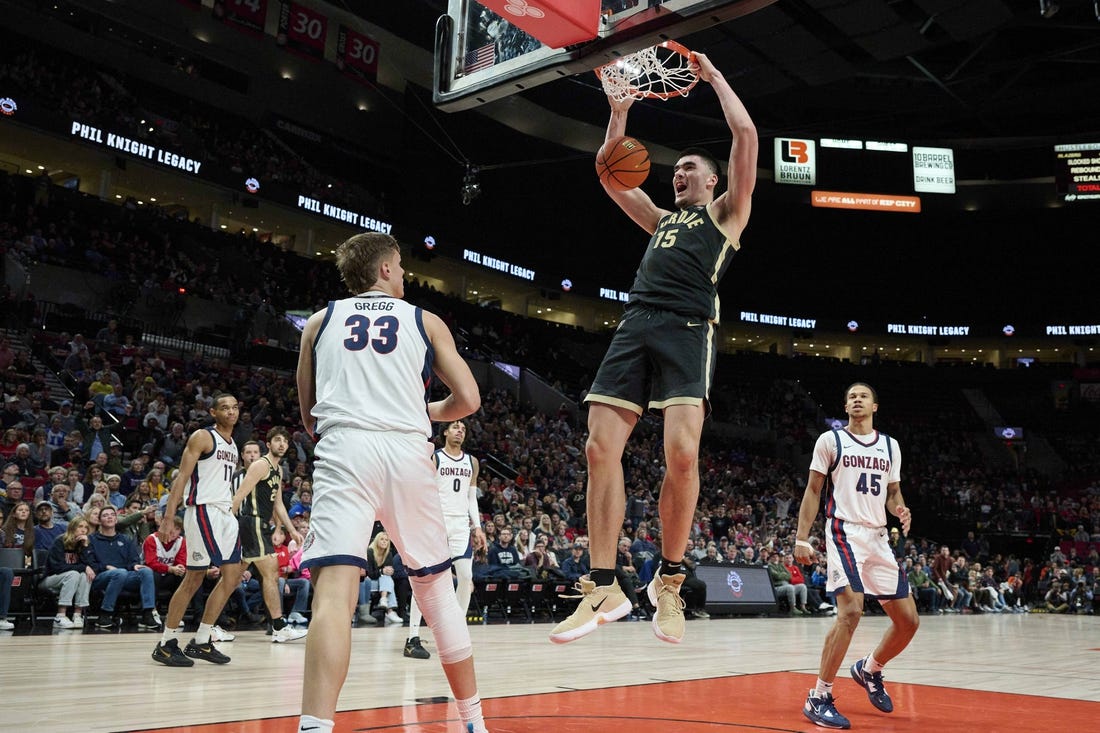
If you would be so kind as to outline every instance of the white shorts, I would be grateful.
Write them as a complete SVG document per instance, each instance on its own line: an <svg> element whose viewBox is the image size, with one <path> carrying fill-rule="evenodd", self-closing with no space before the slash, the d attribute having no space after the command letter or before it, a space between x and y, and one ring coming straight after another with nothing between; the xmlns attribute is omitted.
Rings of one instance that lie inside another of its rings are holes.
<svg viewBox="0 0 1100 733"><path fill-rule="evenodd" d="M470 521L468 516L456 517L449 517L445 516L444 519L450 552L452 560L467 558L472 558L472 550Z"/></svg>
<svg viewBox="0 0 1100 733"><path fill-rule="evenodd" d="M874 528L833 518L827 520L826 539L828 571L826 590L831 596L848 585L854 590L882 600L906 598L909 594L909 587L906 575L901 570L889 546L887 529L883 528Z"/></svg>
<svg viewBox="0 0 1100 733"><path fill-rule="evenodd" d="M303 567L319 567L329 565L354 565L366 569L368 548L375 520L381 521L410 575L429 575L450 569L451 564L446 531L438 495L433 460L434 446L422 436L339 427L325 431L315 447L316 462L313 477L314 494L309 530L303 544Z"/></svg>
<svg viewBox="0 0 1100 733"><path fill-rule="evenodd" d="M200 504L186 507L184 519L184 532L187 554L186 566L188 570L199 570L212 566L220 567L225 564L233 564L241 561L241 546L239 536L239 519L231 513L229 506L205 504Z"/></svg>

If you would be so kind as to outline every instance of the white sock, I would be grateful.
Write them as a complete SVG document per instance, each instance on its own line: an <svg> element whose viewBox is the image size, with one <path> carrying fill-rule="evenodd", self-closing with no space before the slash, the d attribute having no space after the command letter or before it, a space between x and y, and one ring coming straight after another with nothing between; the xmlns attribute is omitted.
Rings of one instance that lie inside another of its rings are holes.
<svg viewBox="0 0 1100 733"><path fill-rule="evenodd" d="M833 683L827 683L818 678L815 688L815 691L818 697L823 697L831 694L833 687Z"/></svg>
<svg viewBox="0 0 1100 733"><path fill-rule="evenodd" d="M179 629L178 628L168 628L166 625L162 635L161 644L165 644L174 639L178 639Z"/></svg>
<svg viewBox="0 0 1100 733"><path fill-rule="evenodd" d="M455 701L461 718L464 723L472 723L474 733L487 733L482 713L482 709L480 697L476 693L473 697Z"/></svg>
<svg viewBox="0 0 1100 733"><path fill-rule="evenodd" d="M205 644L210 642L210 640L212 629L212 625L204 623L200 623L196 632L195 638L195 642L200 645Z"/></svg>
<svg viewBox="0 0 1100 733"><path fill-rule="evenodd" d="M298 733L328 733L334 730L334 721L322 719L309 715L302 714L300 718L298 729Z"/></svg>
<svg viewBox="0 0 1100 733"><path fill-rule="evenodd" d="M872 673L880 672L884 667L884 665L878 662L873 656L873 652L867 655L864 668L867 672Z"/></svg>

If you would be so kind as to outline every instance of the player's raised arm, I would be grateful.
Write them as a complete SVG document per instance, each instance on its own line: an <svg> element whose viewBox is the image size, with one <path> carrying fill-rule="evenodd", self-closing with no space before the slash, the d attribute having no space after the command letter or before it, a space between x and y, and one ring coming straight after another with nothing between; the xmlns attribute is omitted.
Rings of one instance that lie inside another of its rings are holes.
<svg viewBox="0 0 1100 733"><path fill-rule="evenodd" d="M704 54L693 54L694 67L702 80L710 83L718 98L732 136L732 141L727 173L727 190L716 199L715 204L719 211L719 222L737 229L733 236L738 237L747 223L751 209L751 199L756 183L759 146L757 130L746 108L724 77Z"/></svg>
<svg viewBox="0 0 1100 733"><path fill-rule="evenodd" d="M624 191L615 190L603 183L603 188L610 198L637 224L650 235L654 232L661 218L669 212L658 208L649 196L640 187ZM634 101L632 97L618 102L608 96L611 112L605 138L606 142L625 135L626 123L628 111Z"/></svg>

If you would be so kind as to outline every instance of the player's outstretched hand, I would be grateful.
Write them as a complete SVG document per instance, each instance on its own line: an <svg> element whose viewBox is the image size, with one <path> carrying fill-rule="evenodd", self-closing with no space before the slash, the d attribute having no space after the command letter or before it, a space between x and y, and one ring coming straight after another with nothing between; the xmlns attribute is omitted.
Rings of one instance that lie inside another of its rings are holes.
<svg viewBox="0 0 1100 733"><path fill-rule="evenodd" d="M613 97L609 96L608 97L609 104L613 112L626 112L636 100L632 97L628 97L620 101L616 101Z"/></svg>
<svg viewBox="0 0 1100 733"><path fill-rule="evenodd" d="M701 53L692 53L691 60L689 64L690 70L697 74L701 80L711 83L714 79L722 76L706 55Z"/></svg>

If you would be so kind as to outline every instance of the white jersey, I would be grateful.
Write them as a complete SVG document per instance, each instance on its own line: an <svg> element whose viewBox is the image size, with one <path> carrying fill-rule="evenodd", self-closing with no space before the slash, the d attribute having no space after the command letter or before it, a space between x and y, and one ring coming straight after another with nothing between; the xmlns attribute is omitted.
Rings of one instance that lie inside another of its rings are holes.
<svg viewBox="0 0 1100 733"><path fill-rule="evenodd" d="M471 490L471 483L474 471L473 458L464 452L456 459L441 449L434 452L437 464L437 483L443 514L449 525L455 520L469 520L477 516L476 498ZM480 523L475 520L475 525Z"/></svg>
<svg viewBox="0 0 1100 733"><path fill-rule="evenodd" d="M239 460L238 450L234 442L221 436L214 427L207 427L214 441L214 449L200 456L190 478L185 504L189 506L209 504L223 504L227 507L231 506L233 491L233 479Z"/></svg>
<svg viewBox="0 0 1100 733"><path fill-rule="evenodd" d="M334 427L350 427L376 431L395 431L430 436L431 426L427 411L428 393L432 372L433 350L424 327L422 309L377 291L362 295L330 302L313 346L313 362L317 392L312 414L317 420L316 431L321 434Z"/></svg>
<svg viewBox="0 0 1100 733"><path fill-rule="evenodd" d="M888 485L900 481L901 452L898 444L886 435L876 430L873 435L856 436L843 429L823 433L817 440L810 469L826 475L825 498L825 513L827 517L875 528L886 527L885 505Z"/></svg>

